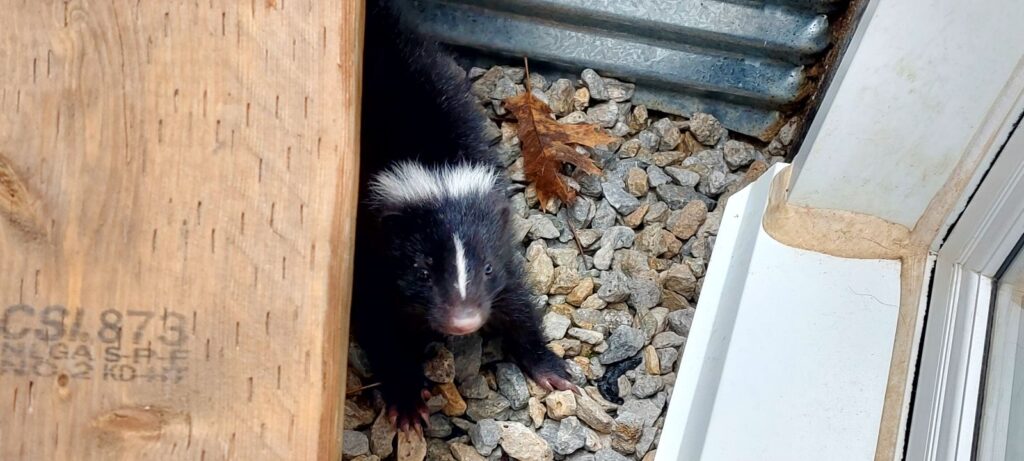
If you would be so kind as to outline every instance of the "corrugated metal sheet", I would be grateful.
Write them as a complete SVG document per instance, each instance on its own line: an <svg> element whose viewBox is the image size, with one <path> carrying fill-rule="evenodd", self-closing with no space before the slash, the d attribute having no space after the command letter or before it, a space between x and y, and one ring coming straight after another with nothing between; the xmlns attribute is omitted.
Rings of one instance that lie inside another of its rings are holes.
<svg viewBox="0 0 1024 461"><path fill-rule="evenodd" d="M829 47L829 25L825 12L844 6L847 0L779 0L775 3L713 0L413 0L411 11L421 30L458 49L469 59L498 59L511 63L525 55L534 63L544 63L554 69L577 75L584 68L593 68L603 75L639 83L633 101L657 110L686 116L696 111L714 113L729 129L765 139L772 136L782 122L785 109L794 107L813 90L814 80L807 77L806 68Z"/></svg>

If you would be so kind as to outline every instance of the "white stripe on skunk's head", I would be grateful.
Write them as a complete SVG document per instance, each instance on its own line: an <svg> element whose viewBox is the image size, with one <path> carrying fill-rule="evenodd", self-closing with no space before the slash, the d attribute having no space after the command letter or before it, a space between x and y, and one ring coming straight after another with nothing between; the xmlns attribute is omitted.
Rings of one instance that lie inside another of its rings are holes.
<svg viewBox="0 0 1024 461"><path fill-rule="evenodd" d="M398 163L375 176L370 184L371 200L375 204L389 206L401 206L435 202L446 199L467 197L473 195L485 195L494 189L498 180L495 170L489 166L465 163L437 168L429 168L417 162L407 161Z"/></svg>

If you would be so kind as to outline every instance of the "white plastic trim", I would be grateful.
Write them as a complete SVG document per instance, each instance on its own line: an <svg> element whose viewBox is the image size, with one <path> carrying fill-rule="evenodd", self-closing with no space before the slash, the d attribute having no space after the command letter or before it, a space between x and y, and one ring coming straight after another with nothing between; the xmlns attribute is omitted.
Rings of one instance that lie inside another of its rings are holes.
<svg viewBox="0 0 1024 461"><path fill-rule="evenodd" d="M1005 127L1006 136L1010 137L938 254L933 288L929 306L929 316L923 341L919 376L906 459L936 461L970 460L975 442L979 396L993 285L992 278L1024 233L1024 132ZM1004 142L996 142L991 148L996 151L1003 147ZM1017 115L1023 109L1017 104Z"/></svg>
<svg viewBox="0 0 1024 461"><path fill-rule="evenodd" d="M784 166L778 164L750 186L729 199L678 374L657 454L657 461L698 460L708 461L821 459L859 461L873 458L884 400L900 299L900 262L889 260L849 259L788 247L772 239L761 227L772 179Z"/></svg>
<svg viewBox="0 0 1024 461"><path fill-rule="evenodd" d="M841 69L845 74L829 86L824 99L829 105L814 120L797 158L789 199L790 203L815 208L846 210L875 216L913 228L935 196L943 191L988 114L1003 103L1003 91L1024 54L1024 2L1017 0L870 0L865 31L858 30L856 51L842 56Z"/></svg>

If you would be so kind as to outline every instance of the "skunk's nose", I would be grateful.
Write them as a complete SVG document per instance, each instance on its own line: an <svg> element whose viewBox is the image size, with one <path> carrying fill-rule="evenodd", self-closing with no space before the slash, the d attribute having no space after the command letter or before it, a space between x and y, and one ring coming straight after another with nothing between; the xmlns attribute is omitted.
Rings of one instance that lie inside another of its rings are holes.
<svg viewBox="0 0 1024 461"><path fill-rule="evenodd" d="M482 309L477 306L458 306L450 310L446 324L446 333L453 335L465 335L473 333L482 327L484 323L484 314Z"/></svg>

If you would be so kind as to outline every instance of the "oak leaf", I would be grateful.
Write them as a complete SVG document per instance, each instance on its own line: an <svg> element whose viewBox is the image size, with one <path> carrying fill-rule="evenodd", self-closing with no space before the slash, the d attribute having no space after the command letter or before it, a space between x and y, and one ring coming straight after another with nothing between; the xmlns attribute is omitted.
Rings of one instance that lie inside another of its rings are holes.
<svg viewBox="0 0 1024 461"><path fill-rule="evenodd" d="M551 109L547 104L533 96L529 86L522 94L504 100L505 107L514 115L518 123L517 129L523 154L525 175L528 181L534 184L539 202L546 209L550 209L551 198L558 197L563 203L572 204L575 199L575 191L567 185L561 171L563 164L568 163L589 174L601 174L601 169L587 156L576 151L573 145L592 147L609 144L618 139L603 132L594 124L561 124L554 120Z"/></svg>

